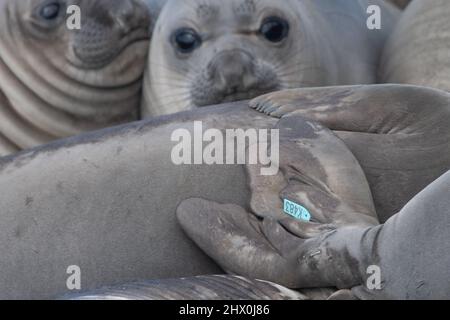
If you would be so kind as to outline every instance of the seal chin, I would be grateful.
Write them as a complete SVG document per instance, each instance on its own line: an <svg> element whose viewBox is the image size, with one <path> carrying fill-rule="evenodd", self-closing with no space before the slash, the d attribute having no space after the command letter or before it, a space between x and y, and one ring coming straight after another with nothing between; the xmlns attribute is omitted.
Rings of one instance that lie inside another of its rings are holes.
<svg viewBox="0 0 450 320"><path fill-rule="evenodd" d="M225 90L214 90L214 88L209 88L209 90L202 90L202 94L199 94L195 88L192 89L191 94L192 105L198 107L202 107L230 102L246 100L252 99L272 92L278 91L282 89L279 83L277 83L275 76L274 80L269 83L263 84L258 85L253 88L243 89L245 88L229 88Z"/></svg>
<svg viewBox="0 0 450 320"><path fill-rule="evenodd" d="M93 41L89 41L90 45L86 45L87 41L83 41L81 46L77 44L81 43L76 41L72 47L73 58L70 62L79 69L103 69L113 62L119 56L126 50L132 50L133 48L132 44L140 42L150 42L150 37L149 30L145 28L137 28L125 34L119 41L112 41L104 39L97 42ZM109 43L111 45L102 45L105 43Z"/></svg>
<svg viewBox="0 0 450 320"><path fill-rule="evenodd" d="M255 89L247 91L237 91L233 93L229 94L225 94L220 101L215 103L215 104L231 102L253 99L253 98L272 92L277 91L279 90L279 86L275 86L269 89ZM202 105L199 107L205 106L207 105Z"/></svg>

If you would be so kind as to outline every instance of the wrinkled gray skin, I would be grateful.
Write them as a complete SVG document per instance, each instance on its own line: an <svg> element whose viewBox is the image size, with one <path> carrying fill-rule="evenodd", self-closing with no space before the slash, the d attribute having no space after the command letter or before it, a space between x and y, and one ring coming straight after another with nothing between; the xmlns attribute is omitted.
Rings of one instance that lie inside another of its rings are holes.
<svg viewBox="0 0 450 320"><path fill-rule="evenodd" d="M236 276L217 275L215 276L201 276L190 278L159 280L128 284L109 288L105 288L78 295L64 297L65 299L76 300L305 300L307 297L298 292L293 291L273 283L256 280L252 280Z"/></svg>
<svg viewBox="0 0 450 320"><path fill-rule="evenodd" d="M385 86L324 88L308 90L293 90L260 97L250 103L255 108L282 119L301 116L318 121L333 130L348 145L365 169L377 169L378 173L368 171L368 176L377 177L376 184L384 193L374 193L375 199L389 201L409 201L402 209L383 224L366 228L357 224L333 228L333 222L320 225L290 219L256 218L257 214L235 205L224 205L211 201L192 199L182 202L177 211L180 223L191 238L209 255L229 272L276 282L291 288L325 287L334 286L340 289L353 289L338 292L330 298L442 299L450 297L450 286L448 268L450 261L448 257L450 202L448 195L450 188L450 133L448 125L450 121L450 95L440 91L417 87ZM365 285L368 275L367 268L373 264L381 268L382 290L369 290ZM430 185L410 202L407 194L423 184ZM295 195L291 200L302 203L302 195ZM391 174L399 175L395 181L384 178ZM379 214L387 213L380 209Z"/></svg>
<svg viewBox="0 0 450 320"><path fill-rule="evenodd" d="M61 138L138 119L142 82L142 76L148 50L150 31L150 17L144 4L137 0L0 0L0 156L5 155ZM73 3L81 8L81 30L69 30L66 25L66 8ZM44 18L43 12L52 12L54 6L59 4L60 9L49 19Z"/></svg>
<svg viewBox="0 0 450 320"><path fill-rule="evenodd" d="M133 281L219 273L223 272L192 243L185 236L176 222L175 211L180 202L189 198L200 197L247 207L250 201L247 174L252 174L241 165L174 165L171 160L171 152L176 143L170 141L173 131L182 127L192 131L194 120L203 121L204 128L280 128L281 140L282 168L272 187L280 190L292 173L286 166L309 168L302 179L286 190L287 197L305 187L305 179L313 183L309 188L315 199L339 211L336 222L372 225L376 223L369 187L362 171L353 155L329 130L301 119L280 121L250 109L244 101L132 124L72 138L20 154L14 157L0 158L0 188L2 192L0 200L0 253L2 257L0 264L0 298L50 298L66 293L67 266L78 265L82 271L82 289L86 290ZM318 217L325 223L333 219L325 208L317 207ZM304 154L298 152L291 157L288 148L290 139ZM254 186L265 190L265 181L252 180ZM318 141L334 147L327 150L318 145ZM303 135L305 146L300 144ZM321 195L322 188L328 192Z"/></svg>
<svg viewBox="0 0 450 320"><path fill-rule="evenodd" d="M163 9L155 27L144 83L144 93L142 111L144 117L167 114L225 102L254 98L261 94L289 88L375 83L381 51L397 20L399 10L385 1L348 0L285 0L281 1L263 0L188 0L170 0ZM288 21L289 29L286 37L275 43L265 38L260 30L266 19L274 16ZM176 32L184 28L190 28L200 36L201 42L194 51L188 53L180 51L174 40ZM366 23L369 16L366 9L373 4L380 5L382 12L382 30L369 30Z"/></svg>
<svg viewBox="0 0 450 320"><path fill-rule="evenodd" d="M450 92L450 1L444 0L429 0L425 1L417 0L411 3L405 11L387 44L384 51L380 71L380 81L384 83L391 83L412 84L437 88Z"/></svg>

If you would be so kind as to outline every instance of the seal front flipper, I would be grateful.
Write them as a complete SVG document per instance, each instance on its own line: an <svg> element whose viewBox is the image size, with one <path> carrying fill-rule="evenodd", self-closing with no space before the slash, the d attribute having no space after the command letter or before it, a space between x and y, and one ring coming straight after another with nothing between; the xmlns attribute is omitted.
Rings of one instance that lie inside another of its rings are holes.
<svg viewBox="0 0 450 320"><path fill-rule="evenodd" d="M341 228L331 231L324 229L322 233L312 238L303 239L293 234L272 218L256 219L253 214L238 206L227 204L220 204L200 199L190 199L181 203L177 210L177 217L182 227L190 238L207 254L223 268L233 273L247 277L265 280L277 283L290 288L311 288L326 287L351 288L361 283L360 261L363 260L360 248L360 240L366 228L355 227Z"/></svg>
<svg viewBox="0 0 450 320"><path fill-rule="evenodd" d="M272 93L258 97L249 102L250 107L274 117L301 116L320 123L330 129L336 131L343 131L386 134L405 133L410 134L414 129L423 132L434 127L441 117L449 118L449 95L442 91L428 88L408 85L382 84L382 85L344 86L313 88L306 88L286 90ZM432 114L429 109L433 108Z"/></svg>

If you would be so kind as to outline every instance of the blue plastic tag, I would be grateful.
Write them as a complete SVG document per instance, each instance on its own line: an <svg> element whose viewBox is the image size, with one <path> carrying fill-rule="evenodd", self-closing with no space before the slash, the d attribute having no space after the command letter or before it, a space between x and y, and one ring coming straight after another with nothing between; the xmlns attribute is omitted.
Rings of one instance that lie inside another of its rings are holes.
<svg viewBox="0 0 450 320"><path fill-rule="evenodd" d="M308 210L304 207L294 202L284 199L284 212L288 214L297 219L305 221L310 221L311 219L311 215Z"/></svg>

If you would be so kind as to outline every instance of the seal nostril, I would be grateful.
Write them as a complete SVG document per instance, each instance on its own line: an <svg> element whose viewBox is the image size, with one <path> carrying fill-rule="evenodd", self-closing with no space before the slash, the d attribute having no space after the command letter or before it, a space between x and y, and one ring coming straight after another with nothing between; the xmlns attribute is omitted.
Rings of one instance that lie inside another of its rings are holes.
<svg viewBox="0 0 450 320"><path fill-rule="evenodd" d="M246 84L251 83L248 79L255 77L255 68L253 60L251 56L243 50L233 50L229 51L226 51L219 55L208 65L207 70L208 74L218 88L228 93L235 93L246 89Z"/></svg>

